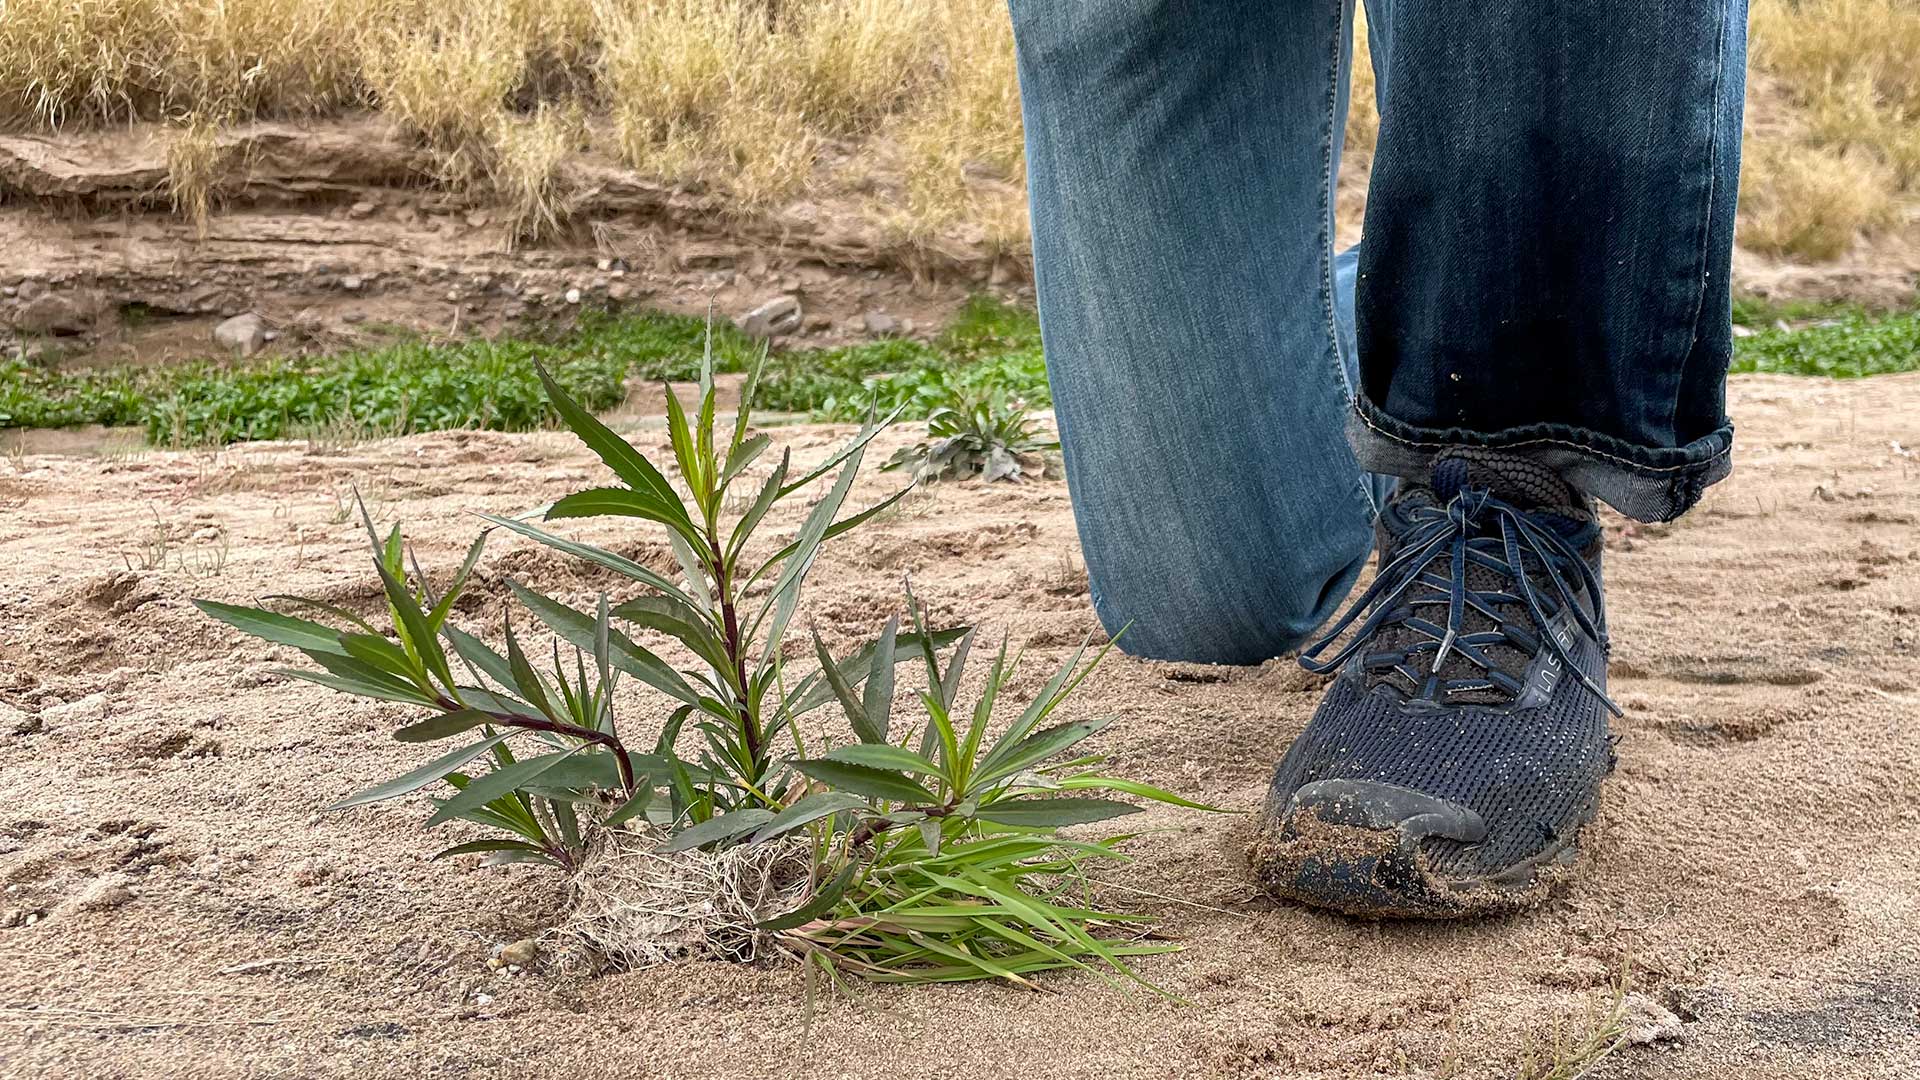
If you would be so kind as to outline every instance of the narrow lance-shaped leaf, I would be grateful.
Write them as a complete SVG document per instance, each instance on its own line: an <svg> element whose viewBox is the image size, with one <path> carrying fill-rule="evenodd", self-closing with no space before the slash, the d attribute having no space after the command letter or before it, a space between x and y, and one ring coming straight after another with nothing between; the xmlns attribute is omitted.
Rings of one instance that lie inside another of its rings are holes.
<svg viewBox="0 0 1920 1080"><path fill-rule="evenodd" d="M802 773L835 789L891 801L925 804L937 802L937 797L922 785L899 773L822 758L795 760L792 765Z"/></svg>
<svg viewBox="0 0 1920 1080"><path fill-rule="evenodd" d="M305 651L313 650L344 654L345 650L339 641L340 632L326 625L257 608L234 605L196 598L193 604L207 615L252 636L277 644L286 645Z"/></svg>
<svg viewBox="0 0 1920 1080"><path fill-rule="evenodd" d="M1024 827L1057 827L1094 822L1139 812L1140 808L1131 804L1111 800L1076 797L1029 797L1003 800L977 809L975 816L980 819L997 823Z"/></svg>
<svg viewBox="0 0 1920 1080"><path fill-rule="evenodd" d="M751 831L770 821L775 815L773 811L760 808L750 808L719 815L675 833L659 850L668 853L690 850L708 843L731 839Z"/></svg>
<svg viewBox="0 0 1920 1080"><path fill-rule="evenodd" d="M811 567L828 527L851 487L859 466L860 455L857 451L850 458L831 491L816 505L803 525L791 555L783 565L770 596L756 616L751 639L772 612L772 623L765 628L764 651L769 656L777 647L797 602L799 588Z"/></svg>
<svg viewBox="0 0 1920 1080"><path fill-rule="evenodd" d="M490 803L495 799L524 787L574 754L580 751L577 749L547 754L518 761L513 764L498 768L481 777L474 778L458 793L439 807L425 824L430 827Z"/></svg>
<svg viewBox="0 0 1920 1080"><path fill-rule="evenodd" d="M461 565L446 592L435 605L428 617L429 626L437 631L442 627L454 603L466 585L483 552L488 533L483 529L470 545Z"/></svg>
<svg viewBox="0 0 1920 1080"><path fill-rule="evenodd" d="M613 432L566 394L543 366L536 361L535 366L551 400L570 429L626 483L637 491L649 494L661 501L680 506L678 495L659 470L632 446ZM692 523L682 507L675 528L683 527L692 532Z"/></svg>
<svg viewBox="0 0 1920 1080"><path fill-rule="evenodd" d="M837 698L855 733L864 743L886 742L884 729L877 732L872 727L861 700L845 679L822 639L816 631L813 635L813 643L821 674Z"/></svg>
<svg viewBox="0 0 1920 1080"><path fill-rule="evenodd" d="M877 737L864 740L875 743L890 742L890 722L895 683L895 657L899 620L897 616L888 620L874 646L871 672L862 691L862 703L868 725Z"/></svg>
<svg viewBox="0 0 1920 1080"><path fill-rule="evenodd" d="M455 750L403 775L350 796L332 805L329 809L342 809L406 795L443 778L516 733L509 731L497 734Z"/></svg>
<svg viewBox="0 0 1920 1080"><path fill-rule="evenodd" d="M751 843L762 843L810 823L840 812L867 808L866 799L848 792L827 791L810 794L798 800L761 826L751 839Z"/></svg>
<svg viewBox="0 0 1920 1080"><path fill-rule="evenodd" d="M398 729L395 733L395 738L404 742L427 742L449 737L490 723L492 718L483 713L472 710L459 710L430 717Z"/></svg>
<svg viewBox="0 0 1920 1080"><path fill-rule="evenodd" d="M612 664L643 682L688 704L701 705L701 697L681 676L656 655L636 644L619 631L609 631ZM591 650L598 630L594 619L516 582L508 582L516 597L564 640L583 650Z"/></svg>
<svg viewBox="0 0 1920 1080"><path fill-rule="evenodd" d="M669 579L632 560L595 546L571 541L514 518L482 514L481 518L495 525L526 536L554 549L605 567L693 606L694 601ZM678 532L668 534L677 538Z"/></svg>

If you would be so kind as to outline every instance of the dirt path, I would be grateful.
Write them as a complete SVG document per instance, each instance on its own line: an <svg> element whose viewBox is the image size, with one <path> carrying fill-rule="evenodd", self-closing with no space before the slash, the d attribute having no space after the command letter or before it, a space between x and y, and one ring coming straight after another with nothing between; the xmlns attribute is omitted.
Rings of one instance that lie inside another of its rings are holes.
<svg viewBox="0 0 1920 1080"><path fill-rule="evenodd" d="M561 435L437 434L342 449L259 443L218 453L0 458L0 872L9 926L0 930L0 1076L960 1076L1513 1077L1527 1044L1604 1002L1616 972L1681 1019L1677 1039L1623 1049L1595 1075L1721 1078L1914 1077L1920 1042L1920 459L1920 376L1850 383L1743 377L1731 389L1740 447L1736 474L1681 524L1611 529L1609 557L1621 763L1572 887L1537 912L1497 922L1441 926L1362 923L1256 898L1238 861L1236 820L1155 809L1106 899L1155 913L1191 947L1142 967L1193 1004L1181 1007L1085 978L1053 978L1048 996L990 987L862 991L805 1011L796 972L707 964L577 981L487 971L488 950L551 924L559 883L543 871L428 862L418 802L327 815L322 805L420 759L388 736L398 712L267 675L279 655L201 619L186 601L294 591L369 610L377 594L343 498L356 483L385 520L403 514L427 567L450 568L475 527L468 510L518 511L582 485L599 467ZM837 645L878 629L908 572L944 621L973 620L1041 653L1022 690L1092 626L1064 486L1043 482L1008 491L950 485L829 550L806 613ZM1118 714L1103 743L1128 773L1238 809L1257 805L1271 761L1311 713L1316 685L1287 663L1235 670L1117 660L1087 685L1077 712ZM493 547L464 626L495 634L508 575L575 597L615 584L522 541ZM670 565L665 546L598 525L584 530L639 558ZM823 454L837 431L799 427L778 432L804 458ZM877 474L862 485L870 498L897 482Z"/></svg>

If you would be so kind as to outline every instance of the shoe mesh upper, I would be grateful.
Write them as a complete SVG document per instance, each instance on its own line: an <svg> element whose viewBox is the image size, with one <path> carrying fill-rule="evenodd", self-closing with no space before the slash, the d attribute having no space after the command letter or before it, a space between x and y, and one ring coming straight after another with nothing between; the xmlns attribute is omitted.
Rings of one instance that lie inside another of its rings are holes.
<svg viewBox="0 0 1920 1080"><path fill-rule="evenodd" d="M1603 697L1572 675L1558 679L1544 703L1517 709L1512 692L1497 688L1440 694L1438 701L1417 700L1434 684L1429 675L1435 650L1432 636L1399 623L1387 623L1339 674L1312 720L1290 749L1275 774L1270 795L1277 813L1297 788L1319 780L1350 779L1391 783L1460 804L1481 814L1489 833L1475 845L1432 836L1421 844L1431 872L1444 879L1492 875L1541 853L1584 820L1613 761ZM1406 530L1406 512L1415 506L1444 506L1453 486L1483 487L1564 535L1581 534L1592 539L1585 556L1597 567L1600 547L1589 508L1556 475L1532 463L1482 451L1456 452L1441 493L1429 487L1406 488L1383 520L1382 565L1397 555L1394 522ZM1429 622L1444 623L1451 565L1443 550L1422 570L1436 585L1416 584L1399 603ZM1569 660L1599 686L1605 685L1605 651L1598 642L1578 634L1568 648ZM1503 642L1478 650L1500 670L1521 683L1537 653ZM1496 569L1469 562L1466 588L1482 593L1513 592L1512 578ZM1498 606L1501 619L1538 638L1544 633L1521 603ZM1462 656L1452 655L1440 667L1441 679L1461 680L1486 675ZM1500 622L1474 610L1463 624L1464 635L1496 630ZM1546 575L1537 557L1523 559L1537 592ZM1391 658L1423 643L1396 665Z"/></svg>

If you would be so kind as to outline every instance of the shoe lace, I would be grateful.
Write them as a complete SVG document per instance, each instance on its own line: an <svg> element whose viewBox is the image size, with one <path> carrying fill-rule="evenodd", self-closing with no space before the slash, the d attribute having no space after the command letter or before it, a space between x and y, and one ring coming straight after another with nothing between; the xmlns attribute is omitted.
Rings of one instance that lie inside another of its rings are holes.
<svg viewBox="0 0 1920 1080"><path fill-rule="evenodd" d="M1549 630L1551 619L1565 609L1581 632L1605 650L1608 644L1604 606L1597 578L1586 559L1557 532L1532 520L1525 511L1481 488L1462 488L1444 505L1414 506L1408 514L1413 524L1400 554L1380 569L1373 583L1299 660L1307 670L1322 674L1334 671L1372 643L1391 625L1412 630L1412 641L1399 649L1369 653L1362 661L1367 668L1397 670L1434 702L1452 694L1491 691L1517 696L1524 687L1485 652L1495 644L1516 647L1532 659L1545 647L1617 717L1623 712L1573 660L1565 644ZM1512 589L1470 589L1468 566L1490 569ZM1455 655L1467 661L1473 674L1462 678L1441 678L1442 664ZM1371 613L1344 646L1327 656L1325 651L1369 609ZM1468 612L1476 612L1492 622L1492 629L1466 632ZM1444 625L1424 616L1420 608L1446 606ZM1531 616L1531 629L1507 615L1520 610ZM1433 657L1422 674L1414 661L1430 651ZM1576 598L1577 589L1591 599L1591 614ZM1546 579L1536 586L1530 565Z"/></svg>

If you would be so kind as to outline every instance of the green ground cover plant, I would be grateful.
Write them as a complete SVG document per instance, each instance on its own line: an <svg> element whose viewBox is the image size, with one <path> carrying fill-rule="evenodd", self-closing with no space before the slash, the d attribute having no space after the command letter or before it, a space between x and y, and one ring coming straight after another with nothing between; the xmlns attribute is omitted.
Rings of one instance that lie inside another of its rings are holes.
<svg viewBox="0 0 1920 1080"><path fill-rule="evenodd" d="M707 324L702 319L653 313L590 313L563 335L440 343L410 340L336 355L114 369L59 369L17 359L0 360L0 427L137 426L157 445L198 445L253 438L282 438L326 430L399 434L447 428L531 429L549 423L541 385L531 373L535 356L549 365L559 383L591 411L618 407L630 379L690 381L698 377ZM856 422L877 411L913 419L997 395L1041 410L1052 405L1036 319L1032 312L981 297L965 307L952 325L931 341L888 339L853 347L779 349L770 355L757 392L763 409L839 422ZM1736 340L1733 372L1767 372L1850 377L1920 369L1920 312L1876 313L1848 303L1771 302L1745 297L1734 304L1733 322L1753 332ZM714 369L743 372L761 348L728 325L713 330Z"/></svg>
<svg viewBox="0 0 1920 1080"><path fill-rule="evenodd" d="M1920 311L1878 316L1857 310L1845 310L1800 329L1780 329L1770 325L1736 341L1732 371L1851 377L1904 372L1920 368Z"/></svg>
<svg viewBox="0 0 1920 1080"><path fill-rule="evenodd" d="M550 422L542 390L531 366L536 357L549 366L558 382L587 408L600 412L620 405L630 379L691 381L699 377L708 328L704 319L655 313L589 313L563 335L440 343L413 339L331 355L109 369L62 369L15 359L0 361L0 427L61 427L85 424L141 427L154 445L196 445L297 436L318 428L398 434L453 428L528 430ZM782 350L771 355L758 393L767 410L857 422L875 410L922 418L938 406L950 387L993 387L1041 404L1049 401L1033 314L985 298L970 303L951 326L931 342L890 339L849 347ZM713 329L711 347L715 371L744 372L761 347L724 323Z"/></svg>
<svg viewBox="0 0 1920 1080"><path fill-rule="evenodd" d="M577 875L622 846L642 845L657 860L767 858L765 868L799 861L801 881L778 889L779 911L749 903L752 924L728 930L769 938L777 949L830 976L892 981L999 979L1024 985L1035 971L1083 967L1134 976L1127 958L1170 948L1146 937L1135 916L1102 910L1090 899L1089 865L1121 859L1116 835L1083 842L1057 830L1137 813L1114 793L1197 808L1171 792L1109 774L1081 746L1105 721L1060 721L1054 714L1107 651L1084 643L1010 719L1006 690L1022 659L1002 641L978 693L963 701L962 682L977 634L971 628L930 629L913 596L875 639L839 656L814 634L811 663L793 664L783 647L821 547L894 505L908 489L843 515L868 444L891 417L866 424L821 465L801 471L784 452L747 498L728 495L773 444L749 426L762 366L751 366L732 422L717 417L709 350L693 415L667 393L668 431L680 484L599 421L542 367L535 374L562 419L620 481L570 494L543 509L544 522L607 516L633 518L668 536L680 570L674 577L520 517L485 516L486 522L627 578L634 592L578 609L518 581L508 583L519 609L555 637L538 665L510 614L499 649L452 624L454 605L482 557L487 531L475 539L459 569L436 583L411 558L398 525L382 536L362 513L387 605L379 622L316 602L280 597L278 610L197 600L204 613L254 636L299 650L313 664L281 673L354 695L416 706L422 715L395 732L405 742L458 744L420 767L340 801L344 808L439 789L427 827L459 820L488 830L438 855L486 854L494 861L543 863ZM768 555L755 542L771 508L818 486L827 485L791 541ZM659 730L641 743L621 683L638 681L671 709ZM689 658L676 665L643 644L637 630L662 635ZM805 719L837 703L844 728Z"/></svg>
<svg viewBox="0 0 1920 1080"><path fill-rule="evenodd" d="M928 439L898 451L882 469L909 468L917 483L977 476L986 482L1046 476L1051 464L1047 456L1059 451L1059 441L1046 439L1024 402L997 391L978 395L953 390L945 403L927 419Z"/></svg>

